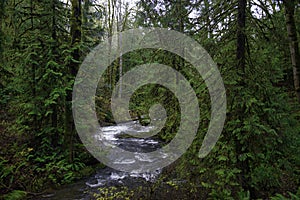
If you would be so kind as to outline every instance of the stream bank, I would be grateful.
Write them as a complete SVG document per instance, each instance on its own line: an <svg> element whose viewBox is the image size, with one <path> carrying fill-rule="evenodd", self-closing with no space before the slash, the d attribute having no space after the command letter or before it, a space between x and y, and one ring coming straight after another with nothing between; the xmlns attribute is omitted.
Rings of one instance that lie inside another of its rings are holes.
<svg viewBox="0 0 300 200"><path fill-rule="evenodd" d="M174 173L170 173L172 166L168 166L164 170L160 169L150 172L139 173L119 171L108 167L97 169L95 173L90 176L76 182L72 184L68 185L49 193L40 195L40 196L33 199L46 200L69 200L112 199L168 199L172 196L172 199L191 199L189 188L187 182L183 180L176 180L176 176ZM132 121L117 125L109 126L101 128L101 133L97 133L99 137L94 137L99 139L104 138L111 141L116 145L126 150L135 152L136 154L135 158L146 163L155 162L155 158L140 156L140 152L149 152L161 147L162 141L151 138L139 138L129 137L130 133L137 132L146 132L151 131L152 127L146 126L141 126L137 121ZM128 163L132 164L135 160L129 160L128 158L124 158L117 161L124 164ZM111 155L111 159L114 159L113 154Z"/></svg>

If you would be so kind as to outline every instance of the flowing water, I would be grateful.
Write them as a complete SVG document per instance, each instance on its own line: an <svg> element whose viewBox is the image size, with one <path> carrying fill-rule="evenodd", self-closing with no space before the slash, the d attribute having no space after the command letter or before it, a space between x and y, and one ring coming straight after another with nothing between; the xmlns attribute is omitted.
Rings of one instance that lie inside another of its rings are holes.
<svg viewBox="0 0 300 200"><path fill-rule="evenodd" d="M87 178L65 187L60 190L58 190L51 194L44 195L42 199L61 200L86 200L91 199L91 195L96 192L98 188L102 187L117 186L121 186L132 187L142 185L148 182L153 182L157 179L161 172L161 168L153 172L139 173L118 171L108 167L106 168L97 170L97 173ZM148 126L142 126L135 121L125 123L114 126L103 127L100 132L96 134L98 140L104 138L123 149L128 151L135 152L135 158L146 163L155 162L155 158L142 156L141 152L146 152L153 151L162 145L160 141L150 138L143 139L143 138L126 137L130 134L135 132L138 133L151 131L154 127ZM124 164L134 164L135 160L127 158L120 159L115 161ZM114 155L108 155L113 159L114 159ZM161 155L162 159L166 155Z"/></svg>

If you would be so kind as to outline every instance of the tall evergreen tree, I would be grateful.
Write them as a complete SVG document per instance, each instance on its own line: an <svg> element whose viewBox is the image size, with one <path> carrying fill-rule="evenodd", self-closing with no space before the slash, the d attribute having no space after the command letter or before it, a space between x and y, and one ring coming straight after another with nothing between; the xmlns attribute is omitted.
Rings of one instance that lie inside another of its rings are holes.
<svg viewBox="0 0 300 200"><path fill-rule="evenodd" d="M297 0L291 0L289 1L283 1L283 2L285 9L286 26L289 39L290 53L291 57L291 61L293 69L293 76L295 92L299 102L300 104L300 55L298 38L295 20L295 9Z"/></svg>
<svg viewBox="0 0 300 200"><path fill-rule="evenodd" d="M81 57L80 51L82 31L82 7L81 0L71 0L72 7L71 16L71 33L70 31L71 37L71 58L68 67L69 77L69 87L67 91L66 97L66 101L65 124L65 143L68 148L69 154L69 162L73 162L74 157L73 153L74 138L75 130L74 123L72 115L72 108L71 104L72 100L72 88L74 80L77 74Z"/></svg>

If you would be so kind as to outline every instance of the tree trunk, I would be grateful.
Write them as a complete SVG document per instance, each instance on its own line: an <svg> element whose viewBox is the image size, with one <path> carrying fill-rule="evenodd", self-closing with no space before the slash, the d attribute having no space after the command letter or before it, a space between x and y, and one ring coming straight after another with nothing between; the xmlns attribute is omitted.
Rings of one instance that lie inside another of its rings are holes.
<svg viewBox="0 0 300 200"><path fill-rule="evenodd" d="M58 122L57 115L58 117L57 108L57 104L52 104L52 109L53 113L51 114L51 118L52 126L56 131L55 136L54 145L57 146L59 142L59 134L57 130ZM51 34L53 41L57 41L57 37L56 22L56 8L57 0L53 0L52 3L51 7L52 11L52 34ZM55 42L52 46L52 51L54 54L55 59L56 59L57 51L57 45Z"/></svg>
<svg viewBox="0 0 300 200"><path fill-rule="evenodd" d="M210 16L209 12L210 8L210 4L209 0L204 0L204 13L206 13L205 22L206 20L206 27L205 27L207 34L207 38L212 38L212 32L211 27Z"/></svg>
<svg viewBox="0 0 300 200"><path fill-rule="evenodd" d="M245 46L246 38L245 34L246 16L246 4L247 4L246 0L238 0L238 8L237 27L237 45L236 54L238 71L243 73L244 75L245 69Z"/></svg>
<svg viewBox="0 0 300 200"><path fill-rule="evenodd" d="M79 63L75 62L80 60L80 56L79 45L81 41L81 28L82 22L81 15L81 0L72 0L71 2L72 6L71 27L71 48L75 48L74 49L71 55L73 59L74 60L70 61L69 68L69 72L71 76L71 80L68 81L70 81L75 78L76 75L78 70L78 64ZM68 91L67 89L66 104L66 110L65 115L66 113L65 130L65 145L69 152L69 162L73 162L73 139L75 131L73 118L72 113L72 91L70 88Z"/></svg>
<svg viewBox="0 0 300 200"><path fill-rule="evenodd" d="M299 44L297 38L297 33L294 16L295 8L295 0L291 0L287 1L283 1L285 9L286 26L289 40L289 44L291 59L291 61L293 69L293 74L294 86L298 101L300 104L300 61Z"/></svg>
<svg viewBox="0 0 300 200"><path fill-rule="evenodd" d="M109 47L109 51L108 62L111 63L110 56L111 56L111 52L112 38L111 38L113 34L114 21L115 15L115 10L116 0L108 0L108 14L107 19L108 29ZM112 90L114 85L113 76L114 71L114 67L112 64L111 67L109 69L109 81L110 89Z"/></svg>
<svg viewBox="0 0 300 200"><path fill-rule="evenodd" d="M2 21L4 14L4 0L0 0L0 57L1 61L2 59L1 55L2 57L3 47L3 42L4 36L3 38L4 33L2 31Z"/></svg>
<svg viewBox="0 0 300 200"><path fill-rule="evenodd" d="M82 25L83 29L81 35L82 33L82 41L85 42L87 41L88 29L89 31L90 25L88 21L88 17L90 9L90 4L91 4L90 0L83 0L84 4L83 6L82 17Z"/></svg>
<svg viewBox="0 0 300 200"><path fill-rule="evenodd" d="M32 63L32 67L31 71L32 75L32 86L31 84L32 90L32 101L34 105L34 108L35 112L37 112L37 93L36 88L37 90L36 75L37 67L35 63ZM33 4L33 0L31 0L30 3L30 19L31 29L34 30L33 15L33 9L34 11ZM35 113L33 116L33 128L34 132L37 132L39 122L38 121L37 117L37 113Z"/></svg>
<svg viewBox="0 0 300 200"><path fill-rule="evenodd" d="M121 51L122 47L122 36L120 32L123 31L123 25L122 6L122 2L123 1L119 0L119 7L117 23L118 40L119 58L119 88L118 97L121 98L122 96L122 82L123 64L122 49Z"/></svg>
<svg viewBox="0 0 300 200"><path fill-rule="evenodd" d="M238 5L237 28L237 47L236 51L237 69L239 76L241 76L241 81L238 83L241 85L246 85L244 81L246 64L246 52L245 48L246 44L246 35L245 31L246 25L246 14L247 0L238 0ZM244 160L240 160L240 156L248 152L247 144L241 142L237 134L235 137L235 145L237 161L237 167L242 171L239 178L240 184L245 191L249 191L251 199L256 197L255 190L251 187L250 182L250 174L249 159L247 158ZM240 120L243 121L243 115L245 108L245 102L240 102L240 114L241 112ZM242 132L238 134L250 134L246 132Z"/></svg>

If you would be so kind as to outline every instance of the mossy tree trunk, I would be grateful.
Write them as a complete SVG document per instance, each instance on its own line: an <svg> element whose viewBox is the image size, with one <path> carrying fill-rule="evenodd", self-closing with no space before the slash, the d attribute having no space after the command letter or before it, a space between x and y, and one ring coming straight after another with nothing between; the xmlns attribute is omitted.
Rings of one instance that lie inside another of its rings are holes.
<svg viewBox="0 0 300 200"><path fill-rule="evenodd" d="M246 72L246 18L247 0L238 0L237 15L237 30L236 32L237 36L236 51L237 71L240 78L239 85L244 86L242 87L247 87L245 82ZM243 143L241 139L250 133L244 131L236 134L235 137L235 146L237 162L237 168L241 170L239 180L240 184L245 191L249 191L251 198L254 198L255 192L253 188L251 187L249 173L250 175L250 163L249 158L241 159L241 156L245 154L249 151L248 144ZM246 102L239 102L238 114L241 122L245 121L244 115L246 107Z"/></svg>
<svg viewBox="0 0 300 200"><path fill-rule="evenodd" d="M70 75L70 80L68 81L72 82L76 76L78 70L80 57L81 30L82 21L81 4L81 0L72 0L71 3L72 7L71 24L71 48L74 48L73 49L71 53L72 59L69 64L69 68L68 71ZM66 113L65 122L65 147L68 149L69 153L69 162L73 162L73 149L75 129L72 113L72 88L73 84L71 84L70 89L69 87L67 91L66 102L66 110L65 115Z"/></svg>
<svg viewBox="0 0 300 200"><path fill-rule="evenodd" d="M289 40L289 44L291 60L292 65L293 69L293 74L294 86L297 98L299 103L300 103L300 58L299 45L297 35L297 31L296 27L294 14L295 12L295 0L291 0L287 1L283 1L285 9L286 26Z"/></svg>

